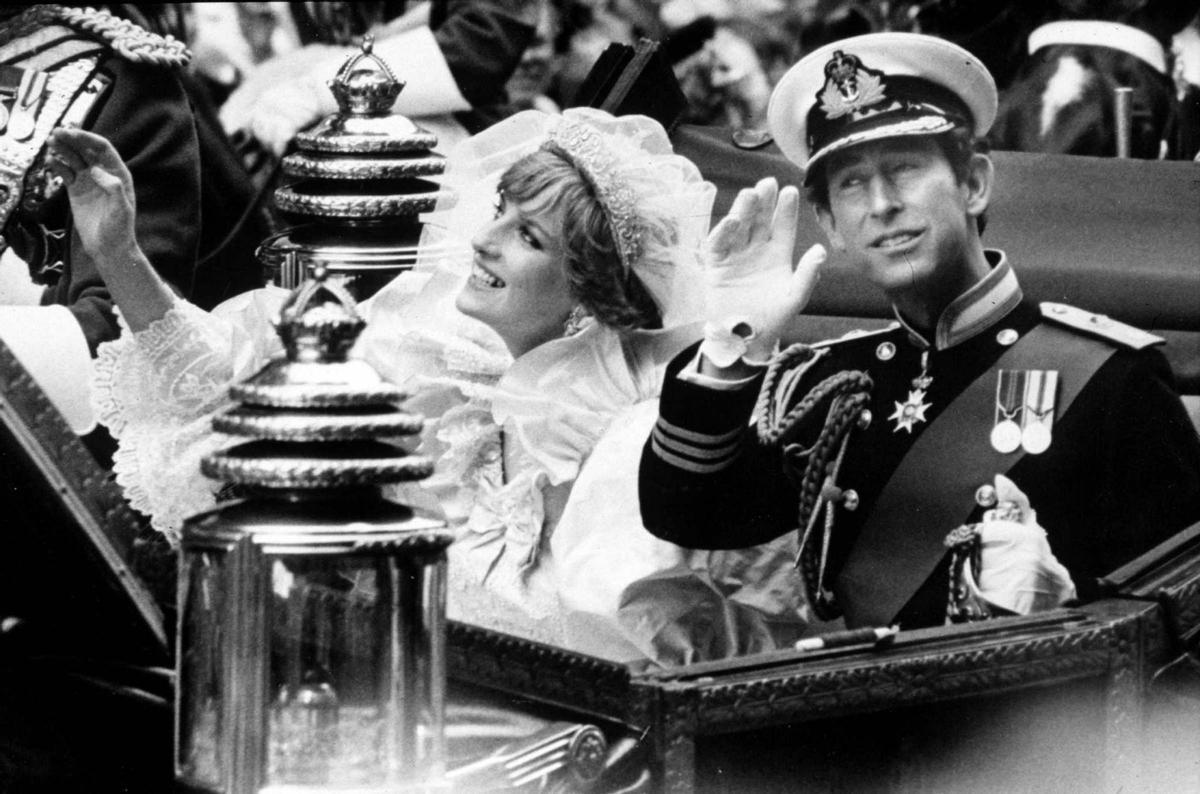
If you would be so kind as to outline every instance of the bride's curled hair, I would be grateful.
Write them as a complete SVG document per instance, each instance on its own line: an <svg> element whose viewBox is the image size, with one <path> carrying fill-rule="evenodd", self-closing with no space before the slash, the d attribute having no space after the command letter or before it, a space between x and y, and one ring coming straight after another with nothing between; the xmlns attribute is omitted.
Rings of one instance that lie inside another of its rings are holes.
<svg viewBox="0 0 1200 794"><path fill-rule="evenodd" d="M716 191L692 162L676 154L661 124L644 116L615 116L593 108L571 108L559 116L531 110L520 112L459 144L449 156L441 184L445 188L433 212L427 215L417 272L450 264L456 246L440 245L450 239L461 248L473 232L493 217L496 191L522 204L565 207L563 237L568 281L572 295L601 324L616 329L672 328L695 323L704 317L703 279L699 248L708 231ZM466 279L469 256L459 261L460 278Z"/></svg>
<svg viewBox="0 0 1200 794"><path fill-rule="evenodd" d="M599 322L616 329L657 328L662 324L657 306L640 280L623 265L615 240L612 225L593 187L567 158L553 150L539 149L525 156L506 171L499 184L499 191L510 199L537 209L562 207L565 266L572 296Z"/></svg>

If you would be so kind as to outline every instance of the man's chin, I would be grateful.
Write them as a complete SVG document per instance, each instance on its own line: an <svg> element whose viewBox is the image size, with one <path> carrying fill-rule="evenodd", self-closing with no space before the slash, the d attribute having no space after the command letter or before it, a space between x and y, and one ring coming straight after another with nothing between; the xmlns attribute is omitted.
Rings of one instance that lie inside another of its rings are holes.
<svg viewBox="0 0 1200 794"><path fill-rule="evenodd" d="M868 270L870 280L887 293L900 292L910 290L919 284L920 274L924 272L921 262L910 257L902 258L875 258L871 263Z"/></svg>

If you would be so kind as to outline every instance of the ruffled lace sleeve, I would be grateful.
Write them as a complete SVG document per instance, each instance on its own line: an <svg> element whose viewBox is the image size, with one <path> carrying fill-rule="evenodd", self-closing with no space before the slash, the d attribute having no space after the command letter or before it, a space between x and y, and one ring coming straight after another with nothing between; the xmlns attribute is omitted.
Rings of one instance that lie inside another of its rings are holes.
<svg viewBox="0 0 1200 794"><path fill-rule="evenodd" d="M212 415L227 407L229 386L249 376L282 349L270 321L287 293L281 290L267 289L241 295L208 314L189 303L178 301L164 317L136 335L123 325L122 337L99 348L91 388L94 412L118 442L113 469L133 508L149 515L153 526L175 541L185 517L211 506L220 484L198 475L201 457L232 442L231 438L212 433Z"/></svg>

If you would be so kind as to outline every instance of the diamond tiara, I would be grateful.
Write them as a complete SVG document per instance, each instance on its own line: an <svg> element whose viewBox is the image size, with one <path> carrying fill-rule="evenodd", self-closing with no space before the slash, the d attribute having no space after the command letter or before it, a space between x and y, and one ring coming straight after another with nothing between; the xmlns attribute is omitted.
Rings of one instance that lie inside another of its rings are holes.
<svg viewBox="0 0 1200 794"><path fill-rule="evenodd" d="M587 125L564 120L549 132L547 146L565 155L595 189L599 200L612 227L621 261L627 273L640 258L642 247L642 232L636 210L634 191L619 172L616 159L598 132Z"/></svg>

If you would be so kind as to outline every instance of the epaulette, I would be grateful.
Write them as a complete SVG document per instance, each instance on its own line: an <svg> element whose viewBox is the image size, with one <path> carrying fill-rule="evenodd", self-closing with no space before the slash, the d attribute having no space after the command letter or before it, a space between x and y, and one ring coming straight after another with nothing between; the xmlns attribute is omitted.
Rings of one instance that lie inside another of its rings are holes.
<svg viewBox="0 0 1200 794"><path fill-rule="evenodd" d="M1100 314L1090 312L1065 304L1053 302L1041 302L1040 307L1043 318L1078 331L1101 338L1123 347L1138 350L1166 342L1163 338Z"/></svg>
<svg viewBox="0 0 1200 794"><path fill-rule="evenodd" d="M893 321L887 325L874 330L860 329L851 330L839 337L820 341L809 345L814 348L827 347L841 343L855 341L860 339L893 332L900 327L900 323Z"/></svg>
<svg viewBox="0 0 1200 794"><path fill-rule="evenodd" d="M190 54L185 44L171 36L161 36L151 32L130 21L118 17L108 12L90 8L59 8L59 17L62 23L74 29L94 36L110 46L115 53L132 62L157 64L162 66L183 67L189 62Z"/></svg>

